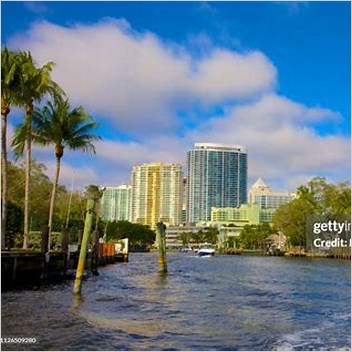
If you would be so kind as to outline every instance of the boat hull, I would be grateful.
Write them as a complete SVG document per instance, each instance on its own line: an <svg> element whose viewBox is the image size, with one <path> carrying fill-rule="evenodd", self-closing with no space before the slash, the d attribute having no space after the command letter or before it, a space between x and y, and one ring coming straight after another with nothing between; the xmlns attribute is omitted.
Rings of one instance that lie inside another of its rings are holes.
<svg viewBox="0 0 352 352"><path fill-rule="evenodd" d="M199 258L200 257L211 257L215 255L215 250L211 249L202 249L200 250L199 250L197 254Z"/></svg>

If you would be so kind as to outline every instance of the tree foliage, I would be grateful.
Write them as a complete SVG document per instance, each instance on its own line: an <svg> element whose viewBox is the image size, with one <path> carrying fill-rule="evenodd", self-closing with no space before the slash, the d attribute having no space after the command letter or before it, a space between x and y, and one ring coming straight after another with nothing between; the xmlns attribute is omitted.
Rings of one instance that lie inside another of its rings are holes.
<svg viewBox="0 0 352 352"><path fill-rule="evenodd" d="M301 185L297 190L297 198L279 208L276 213L273 221L275 225L288 239L289 243L293 246L305 246L306 242L306 227L308 217L314 215L345 215L350 216L351 212L351 189L347 182L335 184L328 183L325 178L316 177L309 181L307 185Z"/></svg>
<svg viewBox="0 0 352 352"><path fill-rule="evenodd" d="M5 247L5 235L7 231L7 227L6 222L7 222L8 196L8 175L7 140L7 118L13 105L19 105L19 91L21 75L20 72L20 65L18 64L17 55L5 47L3 47L1 51L1 113L2 117L1 122L1 202L2 206L1 213L1 246Z"/></svg>
<svg viewBox="0 0 352 352"><path fill-rule="evenodd" d="M49 95L54 97L60 94L64 94L63 90L51 79L51 73L54 66L54 62L49 62L40 67L37 65L30 52L22 51L13 52L15 58L16 64L20 71L20 75L19 83L16 87L16 101L18 105L24 108L25 112L23 127L20 131L19 136L15 133L14 138L15 154L17 158L21 157L25 152L26 168L24 204L24 235L23 248L26 249L28 245L30 208L31 169L32 159L31 153L32 135L32 117L34 109L34 103L39 102L45 97ZM24 147L19 151L21 145Z"/></svg>
<svg viewBox="0 0 352 352"><path fill-rule="evenodd" d="M198 244L208 242L206 243L215 244L217 243L218 235L218 229L214 227L212 227L206 230L201 230L201 229L196 232L188 232L186 231L182 233L178 236L178 239L183 242L181 243L185 246L192 244Z"/></svg>
<svg viewBox="0 0 352 352"><path fill-rule="evenodd" d="M267 223L263 223L258 225L245 225L241 231L239 237L240 247L248 249L260 249L262 246L262 241L266 238L272 234L276 232L276 229L272 227Z"/></svg>
<svg viewBox="0 0 352 352"><path fill-rule="evenodd" d="M14 134L13 143L13 148L16 156L22 155L28 138L28 130L31 131L31 138L34 143L45 146L54 145L54 152L56 159L56 170L51 195L50 208L48 214L49 240L53 225L54 208L60 172L61 162L64 152L64 147L74 150L80 150L95 153L95 147L93 142L101 138L93 133L97 126L96 124L82 107L71 109L68 99L64 99L57 95L53 103L49 101L44 107L35 110L32 117L30 130L27 126L28 122L27 120L17 128Z"/></svg>
<svg viewBox="0 0 352 352"><path fill-rule="evenodd" d="M111 222L108 222L106 226L106 237L108 241L118 240L124 238L129 238L129 246L131 250L146 250L154 243L155 239L155 232L149 228L149 226L138 224L131 223L128 221L115 221Z"/></svg>
<svg viewBox="0 0 352 352"><path fill-rule="evenodd" d="M32 173L31 182L32 180L31 194L32 206L30 212L30 231L40 231L42 226L47 223L48 217L48 213L52 184L46 174L46 167L42 164L34 160L32 164ZM84 220L84 213L86 204L83 195L79 192L68 192L65 187L59 185L57 191L57 205L53 220L53 231L60 231L65 226L68 219L68 226L75 237L79 228L83 228ZM11 224L11 218L16 217L19 213L20 208L23 215L24 203L24 185L25 173L23 164L16 164L9 162L9 200L11 204L8 208L8 217ZM15 218L18 226L11 226L12 231L17 233L21 228L23 232L23 223L22 219Z"/></svg>

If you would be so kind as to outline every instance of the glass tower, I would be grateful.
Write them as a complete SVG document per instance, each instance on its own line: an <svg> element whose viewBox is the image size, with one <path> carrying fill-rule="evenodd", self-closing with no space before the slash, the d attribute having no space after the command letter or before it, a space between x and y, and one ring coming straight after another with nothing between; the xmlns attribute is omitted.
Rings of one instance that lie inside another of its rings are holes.
<svg viewBox="0 0 352 352"><path fill-rule="evenodd" d="M247 202L247 149L242 146L207 143L196 143L195 148L188 151L187 158L188 167L187 184L187 221L193 223L210 221L211 217L211 207L237 207Z"/></svg>
<svg viewBox="0 0 352 352"><path fill-rule="evenodd" d="M131 209L131 192L132 188L128 185L123 185L116 187L106 187L103 194L101 201L101 215L103 220L108 221L115 221L126 220L131 221L131 215L130 213Z"/></svg>

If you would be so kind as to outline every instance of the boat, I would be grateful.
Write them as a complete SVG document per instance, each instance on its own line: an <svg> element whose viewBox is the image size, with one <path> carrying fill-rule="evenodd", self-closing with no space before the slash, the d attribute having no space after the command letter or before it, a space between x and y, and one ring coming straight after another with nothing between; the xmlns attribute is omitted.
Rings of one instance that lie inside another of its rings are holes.
<svg viewBox="0 0 352 352"><path fill-rule="evenodd" d="M201 245L197 253L198 257L211 257L215 255L215 251L210 244L205 243L204 245Z"/></svg>

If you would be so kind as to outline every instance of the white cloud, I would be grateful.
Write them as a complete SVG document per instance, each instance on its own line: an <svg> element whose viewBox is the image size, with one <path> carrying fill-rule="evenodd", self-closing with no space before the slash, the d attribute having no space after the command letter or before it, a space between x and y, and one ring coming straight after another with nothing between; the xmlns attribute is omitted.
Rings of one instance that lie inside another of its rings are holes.
<svg viewBox="0 0 352 352"><path fill-rule="evenodd" d="M249 103L229 109L223 117L201 122L197 129L190 131L181 138L171 134L161 134L150 139L147 138L138 142L121 142L104 140L97 143L97 156L87 157L84 166L73 166L85 156L82 152L66 152L63 161L63 166L60 182L69 187L74 174L76 186L82 189L88 184L115 185L130 181L132 165L143 163L154 162L180 163L186 172L186 152L197 142L215 142L247 145L249 152L249 179L253 180L262 176L273 188L288 189L292 191L301 183L309 180L314 176L325 176L332 181L349 180L350 150L350 139L342 136L319 136L308 124L314 124L325 118L335 122L339 115L327 109L310 108L274 94L261 97L256 103ZM34 155L41 161L46 160L49 175L54 175L54 160L52 150L34 147Z"/></svg>
<svg viewBox="0 0 352 352"><path fill-rule="evenodd" d="M323 173L335 180L348 179L350 160L350 139L342 136L320 136L309 125L326 119L334 121L339 118L339 115L327 109L315 108L308 108L301 104L296 103L286 98L271 94L263 97L256 103L233 108L225 117L212 120L207 122L198 130L191 134L191 140L219 142L248 145L249 150L249 176L254 178L261 177L268 179L285 179L287 188L291 186L290 180L301 178L305 175L319 175Z"/></svg>
<svg viewBox="0 0 352 352"><path fill-rule="evenodd" d="M40 64L50 60L57 63L52 77L62 86L75 104L81 104L92 112L111 119L117 127L133 134L150 133L174 129L178 126L176 114L177 109L200 102L204 104L220 103L225 100L249 98L271 89L276 84L276 69L261 52L252 52L241 54L224 49L215 49L206 57L195 59L185 48L172 43L166 43L150 32L138 33L132 30L127 21L109 19L94 25L76 25L68 28L45 22L35 23L26 34L20 34L10 40L10 46L14 48L29 49Z"/></svg>
<svg viewBox="0 0 352 352"><path fill-rule="evenodd" d="M338 123L342 117L337 113L320 107L309 107L273 93L276 82L276 70L268 58L258 51L243 53L217 48L204 36L196 39L207 43L206 55L196 59L183 47L164 42L152 33L135 33L126 20L110 20L93 25L77 25L67 28L44 22L35 24L26 35L22 34L12 39L10 46L29 49L40 64L49 60L57 62L54 77L68 93L74 105L81 104L94 113L109 119L115 127L137 137L136 141L122 142L106 140L97 143L97 158L87 160L85 166L74 166L83 154L75 153L73 158L68 151L64 158L61 182L70 187L73 173L81 187L91 183L102 185L115 185L121 182L129 182L132 165L147 162L178 162L185 167L187 150L196 142L215 142L247 145L249 149L249 178L263 177L273 188L277 186L294 190L298 182L305 181L316 175L325 175L332 181L349 180L350 158L350 138L335 135L320 136L314 128L321 123ZM210 120L195 120L196 127L188 131L184 129L176 135L177 127L183 125L177 119L177 110L192 111L193 105L202 104L207 108L223 103L224 111L223 116L215 116ZM52 175L54 167L52 151L42 151L41 157L48 161L48 168Z"/></svg>
<svg viewBox="0 0 352 352"><path fill-rule="evenodd" d="M65 187L71 187L73 181L74 189L84 189L84 187L90 184L100 185L100 178L95 169L91 166L77 167L79 166L73 166L62 159L60 170L60 174L59 183L67 186ZM55 168L56 167L54 158L53 161L46 162L47 169L47 173L51 180L55 179L54 178Z"/></svg>
<svg viewBox="0 0 352 352"><path fill-rule="evenodd" d="M339 136L320 136L311 128L306 126L312 123L316 123L325 117L335 122L340 116L327 109L315 108L309 108L285 98L271 94L262 98L254 104L248 104L230 109L224 117L202 122L196 130L188 132L184 137L168 136L158 136L150 140L126 143L109 141L99 142L97 149L100 162L106 162L114 171L106 179L112 184L129 181L132 165L147 162L172 162L181 163L186 171L186 152L197 142L215 142L246 145L249 149L249 179L254 180L259 177L263 177L274 188L287 189L293 191L300 183L305 182L315 176L325 176L331 181L340 181L349 179L350 152L350 138Z"/></svg>

